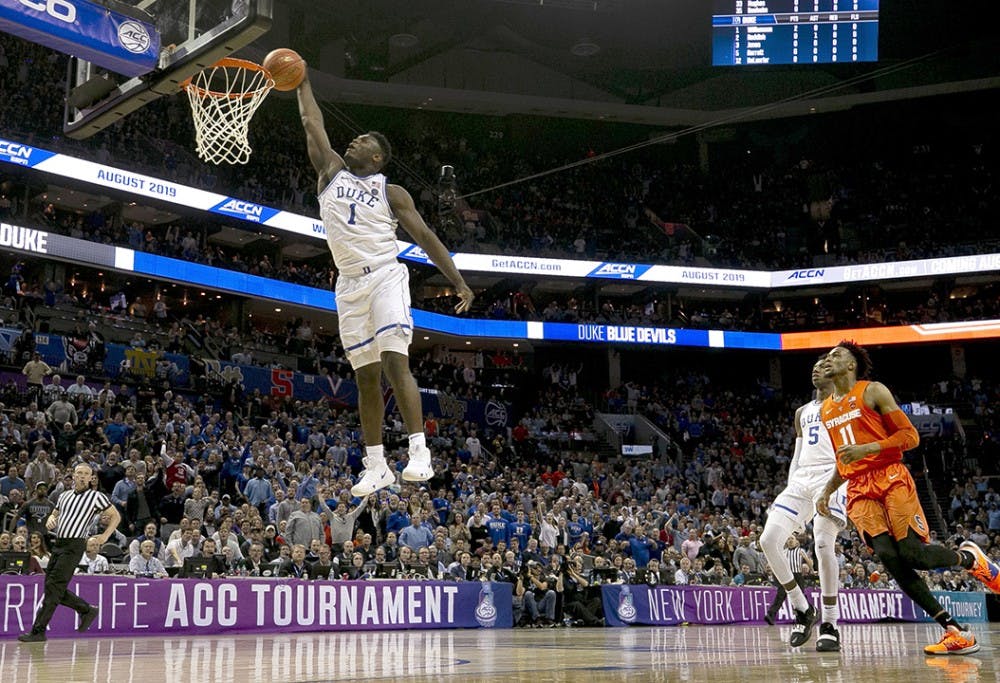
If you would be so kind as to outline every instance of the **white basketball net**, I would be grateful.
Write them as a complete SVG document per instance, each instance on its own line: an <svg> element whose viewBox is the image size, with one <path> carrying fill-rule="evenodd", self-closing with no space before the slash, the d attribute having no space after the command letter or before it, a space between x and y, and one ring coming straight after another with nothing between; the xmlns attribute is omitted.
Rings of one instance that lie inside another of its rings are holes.
<svg viewBox="0 0 1000 683"><path fill-rule="evenodd" d="M246 164L252 151L248 141L248 125L255 112L274 84L270 74L260 66L248 61L227 58L195 75L181 86L187 92L192 111L196 135L196 149L199 157L209 163Z"/></svg>

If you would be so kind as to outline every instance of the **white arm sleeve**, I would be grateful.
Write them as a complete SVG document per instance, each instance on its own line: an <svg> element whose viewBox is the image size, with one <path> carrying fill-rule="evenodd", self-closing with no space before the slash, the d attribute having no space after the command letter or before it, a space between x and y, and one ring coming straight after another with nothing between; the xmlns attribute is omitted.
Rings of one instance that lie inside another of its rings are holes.
<svg viewBox="0 0 1000 683"><path fill-rule="evenodd" d="M797 468L800 454L802 447L802 437L796 437L793 457L790 464L789 471L789 480Z"/></svg>

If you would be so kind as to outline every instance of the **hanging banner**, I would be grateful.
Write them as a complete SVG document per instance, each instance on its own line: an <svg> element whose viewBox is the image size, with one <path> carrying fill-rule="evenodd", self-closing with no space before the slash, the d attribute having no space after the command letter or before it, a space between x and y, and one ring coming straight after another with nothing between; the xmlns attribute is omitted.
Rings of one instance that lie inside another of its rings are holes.
<svg viewBox="0 0 1000 683"><path fill-rule="evenodd" d="M105 347L104 369L108 377L119 379L127 377L151 379L169 379L172 386L186 386L190 378L190 362L188 356L143 348L137 348L109 342Z"/></svg>
<svg viewBox="0 0 1000 683"><path fill-rule="evenodd" d="M206 379L209 384L227 385L235 381L240 385L247 396L258 389L262 395L283 398L288 397L304 401L328 400L338 406L357 407L358 392L356 383L346 380L338 381L331 376L313 375L286 369L275 369L244 365L204 358ZM430 413L437 417L446 417L475 423L482 428L503 429L511 424L512 408L511 404L494 400L486 401L456 398L434 390L421 389L422 413ZM394 396L388 388L384 396L390 413Z"/></svg>
<svg viewBox="0 0 1000 683"><path fill-rule="evenodd" d="M347 381L338 382L333 377L307 374L287 369L240 365L231 362L205 358L201 360L205 363L205 378L209 385L228 385L235 381L242 388L246 396L258 389L262 395L282 398L289 397L304 401L328 400L338 405L350 407L357 407L357 387L355 383Z"/></svg>
<svg viewBox="0 0 1000 683"><path fill-rule="evenodd" d="M751 623L761 624L777 590L772 587L603 585L602 595L605 618L608 626L621 626L637 624L654 625ZM841 623L867 623L885 621L927 622L933 621L926 612L900 591L893 590L841 589L838 594ZM933 591L943 606L961 622L983 623L987 621L985 594L981 592L955 592ZM787 599L775 621L789 623L795 620ZM806 589L807 598L819 609L821 596L818 589Z"/></svg>
<svg viewBox="0 0 1000 683"><path fill-rule="evenodd" d="M46 46L54 50L79 57L117 73L133 77L148 73L157 66L160 50L160 34L153 24L109 9L105 5L87 0L0 0L0 30Z"/></svg>
<svg viewBox="0 0 1000 683"><path fill-rule="evenodd" d="M201 580L195 579L144 579L122 576L76 576L70 589L101 610L99 617L85 634L76 633L77 615L69 609L57 609L46 635L52 637L198 636L226 633L342 631L454 628L508 628L512 626L512 584L471 582L341 581L311 581L272 579ZM0 581L0 604L4 604L4 618L0 620L0 638L12 638L31 629L36 606L41 602L44 591L44 576L1 576Z"/></svg>
<svg viewBox="0 0 1000 683"><path fill-rule="evenodd" d="M422 406L424 414L430 413L436 417L443 417L472 422L478 425L482 428L503 429L512 424L512 407L509 403L492 400L485 401L457 398L444 393L428 389L421 389Z"/></svg>
<svg viewBox="0 0 1000 683"><path fill-rule="evenodd" d="M66 338L59 335L43 334L35 334L35 350L41 355L41 359L54 368L61 369L67 368L65 364L70 356L66 346Z"/></svg>

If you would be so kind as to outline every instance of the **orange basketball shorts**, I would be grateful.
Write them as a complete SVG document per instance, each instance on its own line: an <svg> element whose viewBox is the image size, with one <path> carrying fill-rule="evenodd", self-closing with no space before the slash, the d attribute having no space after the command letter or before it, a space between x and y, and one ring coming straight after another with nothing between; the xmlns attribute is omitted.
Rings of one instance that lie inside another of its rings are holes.
<svg viewBox="0 0 1000 683"><path fill-rule="evenodd" d="M912 528L925 543L929 538L929 531L925 516L917 494L915 484L909 471L902 463L897 462L880 469L864 472L849 481L847 491L847 510L848 516L866 543L879 534L888 533L896 540L902 540Z"/></svg>

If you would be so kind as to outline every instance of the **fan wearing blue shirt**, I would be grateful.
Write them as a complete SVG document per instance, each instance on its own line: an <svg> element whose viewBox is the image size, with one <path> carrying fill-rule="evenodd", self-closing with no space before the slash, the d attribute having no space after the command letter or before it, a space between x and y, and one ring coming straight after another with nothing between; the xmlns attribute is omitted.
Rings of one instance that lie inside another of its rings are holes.
<svg viewBox="0 0 1000 683"><path fill-rule="evenodd" d="M399 534L398 542L400 546L404 546L416 551L422 548L430 547L434 542L434 535L427 525L423 524L423 518L421 512L414 512L412 516L412 521L411 525L404 528Z"/></svg>
<svg viewBox="0 0 1000 683"><path fill-rule="evenodd" d="M444 492L443 490L439 492L439 496L431 500L435 511L438 516L438 522L440 526L446 526L451 510L451 503L444 496Z"/></svg>
<svg viewBox="0 0 1000 683"><path fill-rule="evenodd" d="M519 510L516 515L516 521L510 525L510 539L517 539L519 543L519 549L523 549L527 548L528 540L531 536L533 530L531 525L525 521L525 513Z"/></svg>
<svg viewBox="0 0 1000 683"><path fill-rule="evenodd" d="M126 440L131 431L130 427L122 422L122 417L120 413L117 413L112 422L107 425L104 430L105 437L111 445L119 445L124 449L126 444Z"/></svg>
<svg viewBox="0 0 1000 683"><path fill-rule="evenodd" d="M628 541L630 554L635 563L637 568L644 568L648 565L650 558L658 551L658 544L646 535L644 528L638 527L635 534L629 537Z"/></svg>
<svg viewBox="0 0 1000 683"><path fill-rule="evenodd" d="M389 514L386 524L386 532L394 532L398 533L410 524L410 518L407 512L407 506L406 501L400 500L396 510Z"/></svg>
<svg viewBox="0 0 1000 683"><path fill-rule="evenodd" d="M499 514L494 514L487 517L485 525L493 547L496 548L501 541L505 544L509 543L510 531L510 523Z"/></svg>
<svg viewBox="0 0 1000 683"><path fill-rule="evenodd" d="M574 512L575 513L571 513L571 518L566 527L568 534L570 547L574 547L581 539L584 532L584 527L580 524L578 514Z"/></svg>

